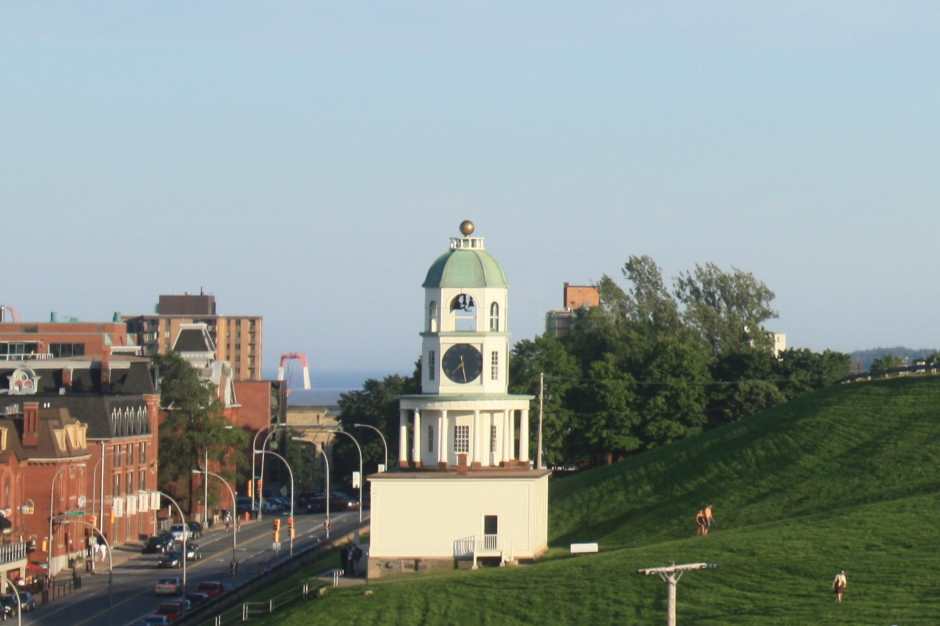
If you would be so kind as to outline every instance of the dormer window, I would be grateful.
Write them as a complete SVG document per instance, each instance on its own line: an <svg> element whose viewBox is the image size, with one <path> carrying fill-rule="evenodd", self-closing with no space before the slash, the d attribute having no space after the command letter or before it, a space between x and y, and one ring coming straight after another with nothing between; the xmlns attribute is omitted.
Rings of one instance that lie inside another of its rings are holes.
<svg viewBox="0 0 940 626"><path fill-rule="evenodd" d="M467 331L471 332L476 330L476 310L475 301L471 295L460 293L451 301L450 310L454 315L454 329L457 331Z"/></svg>
<svg viewBox="0 0 940 626"><path fill-rule="evenodd" d="M490 320L489 325L490 331L497 332L499 331L499 304L496 302L492 302L490 309Z"/></svg>

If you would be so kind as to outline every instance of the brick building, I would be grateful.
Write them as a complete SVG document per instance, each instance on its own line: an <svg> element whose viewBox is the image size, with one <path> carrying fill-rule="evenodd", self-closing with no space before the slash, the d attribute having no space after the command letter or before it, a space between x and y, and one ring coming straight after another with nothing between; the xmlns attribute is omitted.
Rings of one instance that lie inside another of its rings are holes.
<svg viewBox="0 0 940 626"><path fill-rule="evenodd" d="M15 426L20 444L10 443L18 464L11 477L18 474L23 486L17 504L16 488L11 486L11 503L33 513L12 516L26 538L36 546L29 559L38 568L46 563L50 498L54 495L52 512L56 516L72 516L96 524L114 546L154 533L158 459L158 416L159 396L155 393L148 360L131 357L120 360L47 359L0 363L0 387L16 392L0 396L0 413ZM54 526L52 572L66 566L68 557L81 553L87 530L82 524L68 523ZM0 469L0 486L5 487ZM0 494L0 507L6 501Z"/></svg>
<svg viewBox="0 0 940 626"><path fill-rule="evenodd" d="M160 295L156 314L123 316L128 332L142 349L142 353L147 356L168 353L176 342L180 331L187 325L198 323L205 324L215 347L217 359L231 364L236 380L262 380L262 317L254 315L217 315L214 296L201 293L197 295Z"/></svg>
<svg viewBox="0 0 940 626"><path fill-rule="evenodd" d="M22 323L0 323L0 361L28 358L68 358L75 357L93 359L100 359L107 355L118 353L137 354L139 350L127 333L127 326L121 322L38 322Z"/></svg>
<svg viewBox="0 0 940 626"><path fill-rule="evenodd" d="M572 322L576 311L583 308L591 309L600 305L600 295L599 288L594 285L575 285L565 282L563 289L563 309L549 311L546 315L546 333L558 337L568 334Z"/></svg>

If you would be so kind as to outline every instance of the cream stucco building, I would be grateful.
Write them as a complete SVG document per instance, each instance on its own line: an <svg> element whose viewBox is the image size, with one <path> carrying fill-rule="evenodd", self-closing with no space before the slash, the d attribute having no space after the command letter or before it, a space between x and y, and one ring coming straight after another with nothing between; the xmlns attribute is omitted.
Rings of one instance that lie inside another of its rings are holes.
<svg viewBox="0 0 940 626"><path fill-rule="evenodd" d="M449 250L436 259L426 274L422 329L422 394L400 397L399 471L371 475L370 577L388 573L465 562L476 565L480 559L494 559L501 563L534 558L547 549L548 472L530 467L529 396L508 394L508 283L500 265L485 249L483 238L473 236L473 223L463 222L460 237L451 238Z"/></svg>

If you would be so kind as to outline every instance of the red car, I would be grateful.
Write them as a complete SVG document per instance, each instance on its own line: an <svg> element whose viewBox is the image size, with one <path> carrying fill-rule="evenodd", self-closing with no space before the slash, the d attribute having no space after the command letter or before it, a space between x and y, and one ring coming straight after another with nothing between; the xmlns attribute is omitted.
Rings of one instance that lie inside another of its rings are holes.
<svg viewBox="0 0 940 626"><path fill-rule="evenodd" d="M155 612L156 614L165 616L170 622L174 622L178 620L182 617L184 610L183 606L179 603L162 603Z"/></svg>
<svg viewBox="0 0 940 626"><path fill-rule="evenodd" d="M205 593L210 599L225 593L225 589L223 583L218 581L205 581L198 584L197 591L201 593Z"/></svg>

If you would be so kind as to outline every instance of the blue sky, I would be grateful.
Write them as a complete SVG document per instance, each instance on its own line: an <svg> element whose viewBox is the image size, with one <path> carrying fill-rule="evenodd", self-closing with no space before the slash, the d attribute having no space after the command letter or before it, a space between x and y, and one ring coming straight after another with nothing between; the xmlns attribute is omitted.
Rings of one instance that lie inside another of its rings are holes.
<svg viewBox="0 0 940 626"><path fill-rule="evenodd" d="M517 340L542 332L545 311L561 303L561 284L615 275L629 254L650 254L671 275L705 260L752 271L776 292L780 318L772 324L798 346L847 350L882 345L936 346L938 227L940 128L936 59L940 57L940 4L924 2L745 2L444 3L154 2L4 3L0 11L0 202L6 271L0 279L0 299L36 320L53 310L88 320L151 310L159 293L206 289L216 294L221 312L264 315L266 367L284 350L306 351L318 369L408 370L419 350L423 274L465 216L474 219L511 280L512 331Z"/></svg>

